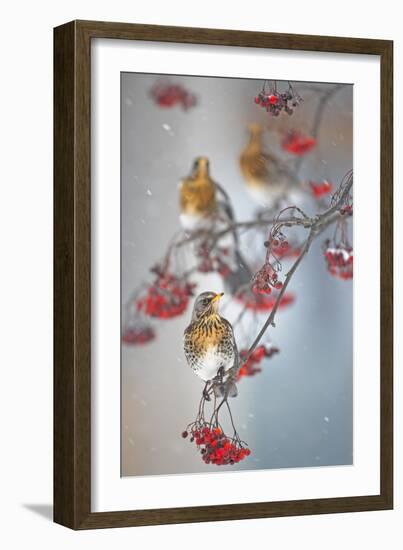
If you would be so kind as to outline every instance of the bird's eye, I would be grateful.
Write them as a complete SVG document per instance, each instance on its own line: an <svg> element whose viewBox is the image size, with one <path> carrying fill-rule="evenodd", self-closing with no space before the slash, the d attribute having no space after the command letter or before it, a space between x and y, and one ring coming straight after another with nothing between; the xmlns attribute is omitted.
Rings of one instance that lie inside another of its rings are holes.
<svg viewBox="0 0 403 550"><path fill-rule="evenodd" d="M211 299L205 298L202 300L202 305L204 305L205 306L209 304L210 300Z"/></svg>

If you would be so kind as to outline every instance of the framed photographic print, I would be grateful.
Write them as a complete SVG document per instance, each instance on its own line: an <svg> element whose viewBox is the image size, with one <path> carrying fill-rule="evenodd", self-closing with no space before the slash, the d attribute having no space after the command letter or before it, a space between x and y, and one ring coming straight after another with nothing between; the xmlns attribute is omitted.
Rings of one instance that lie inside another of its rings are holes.
<svg viewBox="0 0 403 550"><path fill-rule="evenodd" d="M54 307L54 521L74 529L98 528L389 509L393 506L392 293L392 45L390 41L81 21L74 21L54 29L54 192Z"/></svg>

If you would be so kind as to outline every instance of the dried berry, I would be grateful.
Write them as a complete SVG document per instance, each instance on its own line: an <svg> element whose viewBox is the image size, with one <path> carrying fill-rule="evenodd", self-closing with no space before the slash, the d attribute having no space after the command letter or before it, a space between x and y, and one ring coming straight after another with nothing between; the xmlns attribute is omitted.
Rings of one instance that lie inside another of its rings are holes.
<svg viewBox="0 0 403 550"><path fill-rule="evenodd" d="M259 105L270 114L275 117L279 116L282 111L290 115L295 111L290 107L289 103L295 108L302 102L302 98L293 88L290 83L288 90L282 93L277 90L277 83L275 82L270 85L269 90L266 89L264 84L262 91L254 98L254 102Z"/></svg>

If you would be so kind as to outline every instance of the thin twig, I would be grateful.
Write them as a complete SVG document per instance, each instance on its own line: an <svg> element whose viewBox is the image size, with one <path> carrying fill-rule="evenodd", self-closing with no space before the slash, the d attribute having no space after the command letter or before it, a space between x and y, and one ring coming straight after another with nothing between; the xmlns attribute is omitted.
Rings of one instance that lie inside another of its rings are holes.
<svg viewBox="0 0 403 550"><path fill-rule="evenodd" d="M287 274L281 290L277 296L276 301L271 311L269 316L249 349L246 355L242 360L242 363L246 363L257 346L269 326L274 324L274 319L282 298L293 275L304 257L308 252L311 244L315 236L316 230L312 227L300 254Z"/></svg>

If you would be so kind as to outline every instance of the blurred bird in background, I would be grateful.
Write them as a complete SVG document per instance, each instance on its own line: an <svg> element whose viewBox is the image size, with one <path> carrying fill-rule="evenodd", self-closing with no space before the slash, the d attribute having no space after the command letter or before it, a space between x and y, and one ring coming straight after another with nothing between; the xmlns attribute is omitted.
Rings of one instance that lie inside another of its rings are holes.
<svg viewBox="0 0 403 550"><path fill-rule="evenodd" d="M184 332L184 351L188 364L199 377L206 382L205 390L205 398L209 400L209 396L206 392L209 384L213 380L217 381L214 387L216 395L225 395L235 396L237 392L234 380L239 366L239 356L231 324L218 313L218 306L223 293L208 292L200 293L195 302L190 323Z"/></svg>
<svg viewBox="0 0 403 550"><path fill-rule="evenodd" d="M293 183L291 174L274 155L264 151L262 126L256 123L249 125L250 138L247 145L240 155L240 168L249 192L252 197L259 205L265 209L270 209L275 208L280 201L286 197L290 187Z"/></svg>
<svg viewBox="0 0 403 550"><path fill-rule="evenodd" d="M190 231L209 228L214 220L218 212L216 196L216 183L211 179L209 171L209 160L205 157L199 157L194 162L192 170L190 175L182 180L180 187L180 220L184 229Z"/></svg>
<svg viewBox="0 0 403 550"><path fill-rule="evenodd" d="M235 220L230 198L225 189L211 178L209 159L205 157L198 157L194 161L192 170L189 176L183 179L180 185L180 220L183 227L187 232L220 230L233 224ZM225 290L233 294L243 285L247 284L251 279L252 273L240 252L238 235L235 229L228 232L227 240L224 238L220 239L220 246L228 245L231 251L232 259L230 271L224 280Z"/></svg>

